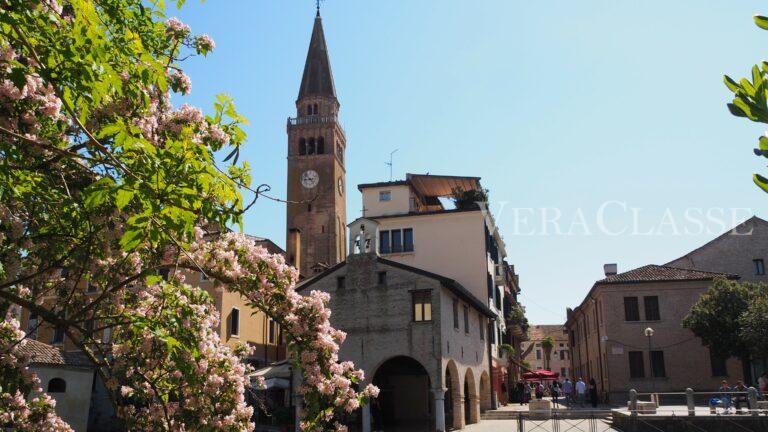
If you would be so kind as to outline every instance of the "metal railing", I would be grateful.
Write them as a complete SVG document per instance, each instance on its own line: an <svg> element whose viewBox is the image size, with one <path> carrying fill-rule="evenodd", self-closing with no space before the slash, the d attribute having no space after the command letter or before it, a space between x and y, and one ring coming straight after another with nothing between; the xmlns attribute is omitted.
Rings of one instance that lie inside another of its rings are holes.
<svg viewBox="0 0 768 432"><path fill-rule="evenodd" d="M310 115L308 116L303 116L292 118L288 117L288 124L293 126L300 125L323 124L337 122L339 117L336 115Z"/></svg>

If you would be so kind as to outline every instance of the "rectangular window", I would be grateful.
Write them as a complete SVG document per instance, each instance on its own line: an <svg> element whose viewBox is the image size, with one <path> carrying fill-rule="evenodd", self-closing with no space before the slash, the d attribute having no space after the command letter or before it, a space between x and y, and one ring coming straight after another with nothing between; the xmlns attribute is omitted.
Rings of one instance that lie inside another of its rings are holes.
<svg viewBox="0 0 768 432"><path fill-rule="evenodd" d="M565 360L565 351L561 350L559 353L560 360Z"/></svg>
<svg viewBox="0 0 768 432"><path fill-rule="evenodd" d="M277 342L278 331L277 330L277 324L274 320L270 319L269 318L268 325L268 343L271 344L276 344Z"/></svg>
<svg viewBox="0 0 768 432"><path fill-rule="evenodd" d="M391 230L391 246L392 252L403 252L402 237L402 230Z"/></svg>
<svg viewBox="0 0 768 432"><path fill-rule="evenodd" d="M413 229L411 228L405 228L407 229L403 229L403 250L407 252L411 252L414 251L413 236Z"/></svg>
<svg viewBox="0 0 768 432"><path fill-rule="evenodd" d="M640 319L638 300L638 297L624 297L625 321L639 321Z"/></svg>
<svg viewBox="0 0 768 432"><path fill-rule="evenodd" d="M563 367L561 367L560 374L561 377L563 378L567 376L566 371L567 370Z"/></svg>
<svg viewBox="0 0 768 432"><path fill-rule="evenodd" d="M34 313L30 313L28 322L27 333L31 336L29 337L36 340L37 338L38 319L36 314Z"/></svg>
<svg viewBox="0 0 768 432"><path fill-rule="evenodd" d="M644 296L645 318L648 321L656 321L660 320L660 316L659 303L658 296Z"/></svg>
<svg viewBox="0 0 768 432"><path fill-rule="evenodd" d="M666 377L666 375L663 351L651 351L650 356L652 376L658 378Z"/></svg>
<svg viewBox="0 0 768 432"><path fill-rule="evenodd" d="M338 277L337 278L337 289L344 289L345 287L345 278L344 276L340 276Z"/></svg>
<svg viewBox="0 0 768 432"><path fill-rule="evenodd" d="M379 236L379 251L383 254L387 254L391 252L390 239L390 232L387 230L383 231L380 231Z"/></svg>
<svg viewBox="0 0 768 432"><path fill-rule="evenodd" d="M458 304L458 300L454 299L453 302L453 324L455 329L459 329L459 315Z"/></svg>
<svg viewBox="0 0 768 432"><path fill-rule="evenodd" d="M757 275L765 275L765 268L763 259L754 259L755 273Z"/></svg>
<svg viewBox="0 0 768 432"><path fill-rule="evenodd" d="M54 330L51 342L53 344L63 344L64 342L65 335L63 327L55 327Z"/></svg>
<svg viewBox="0 0 768 432"><path fill-rule="evenodd" d="M630 378L645 378L644 368L643 351L629 351L628 354L629 358Z"/></svg>
<svg viewBox="0 0 768 432"><path fill-rule="evenodd" d="M377 275L378 284L382 285L385 284L386 284L387 278L387 272L385 271L379 271Z"/></svg>
<svg viewBox="0 0 768 432"><path fill-rule="evenodd" d="M235 336L239 336L239 309L235 308L232 308L230 318L230 335Z"/></svg>
<svg viewBox="0 0 768 432"><path fill-rule="evenodd" d="M713 352L712 348L710 346L709 352L712 376L717 377L722 377L727 376L726 357L717 354Z"/></svg>
<svg viewBox="0 0 768 432"><path fill-rule="evenodd" d="M379 194L379 200L380 202L391 201L391 191L387 190L388 191L380 191Z"/></svg>
<svg viewBox="0 0 768 432"><path fill-rule="evenodd" d="M483 317L481 314L478 314L479 330L480 336L480 340L484 340L485 336L485 330L484 332L485 325Z"/></svg>
<svg viewBox="0 0 768 432"><path fill-rule="evenodd" d="M464 314L464 325L465 333L468 334L469 332L469 307L465 305L463 308Z"/></svg>
<svg viewBox="0 0 768 432"><path fill-rule="evenodd" d="M412 293L413 305L413 318L415 322L427 321L431 321L431 291L418 291Z"/></svg>
<svg viewBox="0 0 768 432"><path fill-rule="evenodd" d="M94 330L95 326L95 322L94 319L90 319L85 322L85 333L88 337L92 337L93 335Z"/></svg>
<svg viewBox="0 0 768 432"><path fill-rule="evenodd" d="M537 349L536 352L536 358L537 360L541 360L542 356L542 353L540 349Z"/></svg>

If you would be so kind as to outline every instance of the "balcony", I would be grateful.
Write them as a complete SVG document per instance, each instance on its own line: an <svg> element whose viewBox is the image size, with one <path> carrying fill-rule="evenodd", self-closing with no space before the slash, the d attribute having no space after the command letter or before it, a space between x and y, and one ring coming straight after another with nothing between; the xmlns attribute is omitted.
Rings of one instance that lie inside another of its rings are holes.
<svg viewBox="0 0 768 432"><path fill-rule="evenodd" d="M288 126L318 125L335 124L339 124L339 129L342 135L346 139L344 130L338 122L338 115L310 115L308 116L301 116L293 118L289 117L287 121Z"/></svg>

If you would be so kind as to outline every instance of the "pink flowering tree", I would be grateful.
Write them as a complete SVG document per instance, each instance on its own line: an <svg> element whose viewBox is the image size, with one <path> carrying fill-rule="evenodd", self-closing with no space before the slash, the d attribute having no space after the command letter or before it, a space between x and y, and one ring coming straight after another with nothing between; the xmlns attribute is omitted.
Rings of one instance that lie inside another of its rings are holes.
<svg viewBox="0 0 768 432"><path fill-rule="evenodd" d="M352 412L377 394L375 386L361 387L364 374L348 362L339 362L338 350L346 335L330 326L327 294L316 292L301 297L294 289L298 274L281 256L272 255L245 236L220 227L238 226L264 188L252 188L249 166L237 157L246 137L240 126L245 122L228 96L218 96L209 115L194 106L171 104L172 94L189 94L193 85L182 69L183 59L210 54L216 46L208 35L193 35L190 28L175 18L166 18L162 0L0 0L0 303L0 380L0 426L21 430L69 430L53 411L53 400L35 391L37 382L18 353L27 336L11 315L20 308L36 316L40 328L58 328L89 357L101 379L106 383L119 418L132 430L175 430L230 431L252 430L251 409L245 404L250 368L242 361L247 349L224 346L215 330L219 316L208 293L183 281L189 271L204 272L280 323L288 341L290 358L304 377L302 427L306 430L345 429L337 420L343 412Z"/></svg>

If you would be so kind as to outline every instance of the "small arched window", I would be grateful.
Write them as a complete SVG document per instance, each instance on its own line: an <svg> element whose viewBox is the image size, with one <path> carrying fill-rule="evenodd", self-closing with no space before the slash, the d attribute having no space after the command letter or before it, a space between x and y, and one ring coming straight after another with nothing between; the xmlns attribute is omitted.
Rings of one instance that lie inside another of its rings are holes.
<svg viewBox="0 0 768 432"><path fill-rule="evenodd" d="M317 154L324 154L324 139L323 137L319 137L317 140L316 151Z"/></svg>
<svg viewBox="0 0 768 432"><path fill-rule="evenodd" d="M318 115L319 111L318 106L318 104L314 104L313 109L313 113L314 115Z"/></svg>
<svg viewBox="0 0 768 432"><path fill-rule="evenodd" d="M54 378L49 381L47 388L47 393L62 393L66 392L66 381L60 378Z"/></svg>
<svg viewBox="0 0 768 432"><path fill-rule="evenodd" d="M313 114L313 107L310 103L308 106L307 104L307 115L310 116Z"/></svg>
<svg viewBox="0 0 768 432"><path fill-rule="evenodd" d="M307 153L306 140L303 138L302 137L299 141L299 153L300 155L304 155Z"/></svg>
<svg viewBox="0 0 768 432"><path fill-rule="evenodd" d="M312 155L315 154L315 140L314 138L310 138L308 139L307 148L307 153L308 155Z"/></svg>

